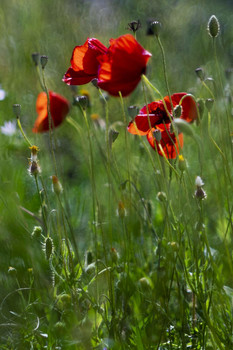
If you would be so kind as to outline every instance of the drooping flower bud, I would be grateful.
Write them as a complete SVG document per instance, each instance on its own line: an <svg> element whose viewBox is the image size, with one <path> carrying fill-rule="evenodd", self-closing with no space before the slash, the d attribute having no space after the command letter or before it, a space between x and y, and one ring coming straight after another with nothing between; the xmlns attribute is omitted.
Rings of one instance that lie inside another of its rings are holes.
<svg viewBox="0 0 233 350"><path fill-rule="evenodd" d="M180 105L176 105L174 109L174 113L173 114L174 118L180 118L180 117L182 113L182 106Z"/></svg>
<svg viewBox="0 0 233 350"><path fill-rule="evenodd" d="M93 78L95 79L91 80L91 82L95 88L96 86L97 90L99 88L98 85L98 79L97 78Z"/></svg>
<svg viewBox="0 0 233 350"><path fill-rule="evenodd" d="M38 54L40 53L34 52L36 53L32 53L32 59L35 64L35 66L38 66L39 62L40 55Z"/></svg>
<svg viewBox="0 0 233 350"><path fill-rule="evenodd" d="M207 107L208 112L210 112L212 108L214 103L214 99L208 98L210 99L206 99L205 103L206 109Z"/></svg>
<svg viewBox="0 0 233 350"><path fill-rule="evenodd" d="M128 112L129 116L133 119L134 118L138 115L139 111L139 107L134 105L132 105L128 107Z"/></svg>
<svg viewBox="0 0 233 350"><path fill-rule="evenodd" d="M210 36L214 38L217 37L220 31L220 25L218 20L215 15L212 15L209 20L207 25L207 29Z"/></svg>
<svg viewBox="0 0 233 350"><path fill-rule="evenodd" d="M162 134L160 130L156 129L152 132L153 136L157 142L160 142L162 138Z"/></svg>
<svg viewBox="0 0 233 350"><path fill-rule="evenodd" d="M63 189L61 184L57 176L55 175L53 175L52 178L52 186L54 193L59 196L62 193Z"/></svg>
<svg viewBox="0 0 233 350"><path fill-rule="evenodd" d="M177 118L173 120L173 125L174 125L178 128L179 132L185 133L186 134L190 136L193 136L194 133L191 125L183 119L179 118Z"/></svg>
<svg viewBox="0 0 233 350"><path fill-rule="evenodd" d="M44 69L48 61L48 56L44 55L43 54L40 58L41 65L42 69Z"/></svg>
<svg viewBox="0 0 233 350"><path fill-rule="evenodd" d="M195 69L195 72L198 78L202 81L204 80L204 72L202 68L199 68Z"/></svg>
<svg viewBox="0 0 233 350"><path fill-rule="evenodd" d="M112 128L110 128L109 131L109 144L111 148L112 145L116 140L119 134L119 132Z"/></svg>

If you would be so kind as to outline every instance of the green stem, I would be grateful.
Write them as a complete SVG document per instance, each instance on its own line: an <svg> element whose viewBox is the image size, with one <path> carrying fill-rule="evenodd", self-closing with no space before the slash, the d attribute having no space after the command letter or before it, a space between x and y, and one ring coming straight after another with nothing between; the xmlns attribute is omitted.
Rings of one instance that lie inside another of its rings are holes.
<svg viewBox="0 0 233 350"><path fill-rule="evenodd" d="M32 147L32 145L28 138L27 139L26 135L23 130L20 120L19 116L17 116L17 123L21 133L24 139L29 146L30 147Z"/></svg>

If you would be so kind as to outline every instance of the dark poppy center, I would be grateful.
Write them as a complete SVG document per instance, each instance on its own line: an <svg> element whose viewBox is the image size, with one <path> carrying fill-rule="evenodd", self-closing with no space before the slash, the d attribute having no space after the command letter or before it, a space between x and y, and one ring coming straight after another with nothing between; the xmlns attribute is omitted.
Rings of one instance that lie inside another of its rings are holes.
<svg viewBox="0 0 233 350"><path fill-rule="evenodd" d="M170 122L169 116L167 115L166 111L162 110L161 108L157 107L156 110L155 110L150 113L157 115L155 116L159 119L158 120L156 124L166 123Z"/></svg>

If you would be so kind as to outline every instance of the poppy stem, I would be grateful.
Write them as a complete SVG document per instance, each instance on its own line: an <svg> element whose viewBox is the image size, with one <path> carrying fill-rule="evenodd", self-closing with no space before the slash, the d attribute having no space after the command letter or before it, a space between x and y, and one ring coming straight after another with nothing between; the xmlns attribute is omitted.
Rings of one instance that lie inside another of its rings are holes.
<svg viewBox="0 0 233 350"><path fill-rule="evenodd" d="M166 85L167 91L169 98L172 110L172 111L174 110L171 98L171 96L168 80L167 73L166 62L164 49L161 41L159 36L156 36L161 51L162 57L163 67L165 83Z"/></svg>
<svg viewBox="0 0 233 350"><path fill-rule="evenodd" d="M28 138L27 137L24 131L23 130L20 120L19 116L17 116L17 123L21 133L24 139L29 146L30 147L32 147L32 145Z"/></svg>
<svg viewBox="0 0 233 350"><path fill-rule="evenodd" d="M58 173L56 159L53 145L53 141L52 126L53 122L51 114L50 105L50 101L49 92L47 88L45 78L44 69L42 69L42 78L45 94L46 92L47 98L47 109L49 125L49 133L50 149L52 156L54 165L55 175L58 176Z"/></svg>

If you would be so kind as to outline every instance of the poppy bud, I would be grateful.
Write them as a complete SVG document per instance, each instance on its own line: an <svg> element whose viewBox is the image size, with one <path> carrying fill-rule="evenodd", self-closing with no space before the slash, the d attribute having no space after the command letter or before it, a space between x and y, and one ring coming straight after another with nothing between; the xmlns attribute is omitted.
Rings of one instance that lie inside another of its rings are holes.
<svg viewBox="0 0 233 350"><path fill-rule="evenodd" d="M119 134L119 132L111 128L109 130L109 141L110 147L111 147L113 143L114 143L117 138Z"/></svg>
<svg viewBox="0 0 233 350"><path fill-rule="evenodd" d="M182 156L184 155L179 155L178 160L178 166L179 168L183 173L184 169L185 171L187 167L187 163L184 157Z"/></svg>
<svg viewBox="0 0 233 350"><path fill-rule="evenodd" d="M198 78L202 81L204 80L204 72L202 68L199 68L195 69L196 74Z"/></svg>
<svg viewBox="0 0 233 350"><path fill-rule="evenodd" d="M128 24L129 29L133 31L135 33L141 26L140 20L136 21L133 21L129 23Z"/></svg>
<svg viewBox="0 0 233 350"><path fill-rule="evenodd" d="M74 105L79 105L82 109L86 109L87 105L88 105L88 101L86 96L77 96L74 100Z"/></svg>
<svg viewBox="0 0 233 350"><path fill-rule="evenodd" d="M154 137L156 141L160 142L162 138L162 134L160 130L157 129L152 132L153 133L153 137Z"/></svg>
<svg viewBox="0 0 233 350"><path fill-rule="evenodd" d="M34 238L38 238L40 237L42 233L42 229L41 226L34 226L32 234L31 233L32 238L36 237Z"/></svg>
<svg viewBox="0 0 233 350"><path fill-rule="evenodd" d="M208 112L210 112L212 108L214 103L214 99L212 99L208 98L210 99L206 99L205 103L206 109L207 107Z"/></svg>
<svg viewBox="0 0 233 350"><path fill-rule="evenodd" d="M158 192L157 197L160 202L164 202L168 200L167 199L166 193L162 192Z"/></svg>
<svg viewBox="0 0 233 350"><path fill-rule="evenodd" d="M173 112L174 118L180 118L180 117L182 113L182 109L181 105L177 105L174 109L174 114Z"/></svg>
<svg viewBox="0 0 233 350"><path fill-rule="evenodd" d="M43 54L40 58L41 65L42 69L44 69L48 61L48 56L44 55Z"/></svg>
<svg viewBox="0 0 233 350"><path fill-rule="evenodd" d="M220 29L220 25L218 20L215 15L212 15L209 20L207 25L207 29L210 36L213 37L213 38L218 36Z"/></svg>
<svg viewBox="0 0 233 350"><path fill-rule="evenodd" d="M155 36L158 37L161 29L161 23L158 21L153 21L150 26L151 26L151 28Z"/></svg>
<svg viewBox="0 0 233 350"><path fill-rule="evenodd" d="M180 132L184 132L186 134L190 136L193 136L193 130L189 123L184 120L180 118L177 118L173 120L173 124L177 127Z"/></svg>
<svg viewBox="0 0 233 350"><path fill-rule="evenodd" d="M139 112L139 107L134 105L130 106L128 108L128 113L131 118L135 118Z"/></svg>
<svg viewBox="0 0 233 350"><path fill-rule="evenodd" d="M14 104L13 107L13 113L17 116L15 117L19 117L21 113L21 105L19 104Z"/></svg>
<svg viewBox="0 0 233 350"><path fill-rule="evenodd" d="M57 194L55 195L60 195L62 193L63 189L61 184L56 175L53 175L52 178L53 191Z"/></svg>
<svg viewBox="0 0 233 350"><path fill-rule="evenodd" d="M45 240L44 246L44 250L47 261L48 260L52 257L54 251L54 247L52 238L48 237Z"/></svg>
<svg viewBox="0 0 233 350"><path fill-rule="evenodd" d="M39 53L35 52L37 53L32 53L32 59L35 64L35 66L38 66L39 62L39 57L40 57Z"/></svg>
<svg viewBox="0 0 233 350"><path fill-rule="evenodd" d="M97 78L93 78L95 79L91 80L91 84L92 83L94 87L99 88L98 85L98 79Z"/></svg>

